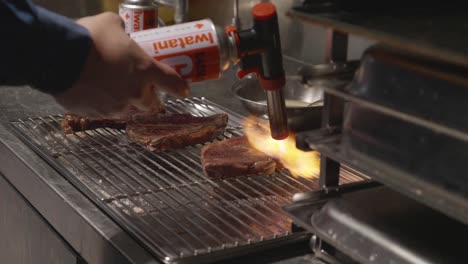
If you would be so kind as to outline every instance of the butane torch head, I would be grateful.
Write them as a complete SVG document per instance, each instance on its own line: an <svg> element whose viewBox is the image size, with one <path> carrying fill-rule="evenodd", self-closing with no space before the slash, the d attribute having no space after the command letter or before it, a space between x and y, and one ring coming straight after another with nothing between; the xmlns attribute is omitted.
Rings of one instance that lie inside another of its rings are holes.
<svg viewBox="0 0 468 264"><path fill-rule="evenodd" d="M267 102L268 114L270 126L271 134L272 138L278 140L282 140L287 138L289 134L285 102L282 88L277 90L266 90L267 98Z"/></svg>

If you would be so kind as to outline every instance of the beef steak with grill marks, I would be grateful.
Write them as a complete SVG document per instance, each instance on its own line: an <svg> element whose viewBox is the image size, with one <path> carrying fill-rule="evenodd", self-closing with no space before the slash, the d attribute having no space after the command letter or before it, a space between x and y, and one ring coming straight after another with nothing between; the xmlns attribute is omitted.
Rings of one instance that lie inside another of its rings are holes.
<svg viewBox="0 0 468 264"><path fill-rule="evenodd" d="M214 139L223 133L228 121L228 115L224 113L205 117L197 117L190 114L152 115L154 116L144 115L136 116L129 122L126 129L128 137L133 140L142 144L151 151L156 152L164 151L170 149L182 148L191 145L204 143Z"/></svg>
<svg viewBox="0 0 468 264"><path fill-rule="evenodd" d="M241 137L235 137L230 139L209 144L204 147L201 152L201 161L205 175L214 179L221 179L245 175L271 174L275 171L277 164L274 159L255 149L250 145L247 138L245 136Z"/></svg>

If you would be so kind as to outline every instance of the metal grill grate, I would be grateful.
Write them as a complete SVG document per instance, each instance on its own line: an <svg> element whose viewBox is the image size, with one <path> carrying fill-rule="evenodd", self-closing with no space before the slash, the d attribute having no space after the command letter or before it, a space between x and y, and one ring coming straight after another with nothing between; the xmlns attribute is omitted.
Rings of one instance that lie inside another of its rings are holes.
<svg viewBox="0 0 468 264"><path fill-rule="evenodd" d="M317 179L294 178L286 171L276 172L274 176L239 177L217 181L210 180L204 176L199 159L201 145L192 146L184 149L155 154L128 140L123 131L108 129L100 129L65 135L60 130L61 115L13 121L11 125L21 138L84 193L140 241L152 252L164 262L184 261L205 256L209 258L221 257L230 252L252 249L263 244L291 240L300 235L291 233L291 221L282 211L280 207L290 202L295 193L308 191L317 187ZM243 117L209 101L202 98L194 98L167 102L169 113L190 113L194 115L203 116L224 112L229 113L229 123L225 133L216 140L221 140L243 134L241 125ZM342 183L358 181L363 178L345 167L341 174Z"/></svg>

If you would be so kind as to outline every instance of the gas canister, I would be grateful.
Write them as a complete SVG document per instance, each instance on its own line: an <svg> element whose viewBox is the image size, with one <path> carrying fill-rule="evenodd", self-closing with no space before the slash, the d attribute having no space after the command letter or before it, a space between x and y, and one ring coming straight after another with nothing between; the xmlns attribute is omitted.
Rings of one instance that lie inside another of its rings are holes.
<svg viewBox="0 0 468 264"><path fill-rule="evenodd" d="M239 31L235 26L229 26L224 30L217 27L208 19L131 33L130 37L136 41L144 51L156 60L171 66L184 78L190 82L197 82L218 79L224 71L228 69L230 65L239 64L237 75L240 79L247 74L253 73L257 75L260 84L266 94L268 114L272 138L279 140L287 138L289 134L283 90L285 82L285 74L283 66L277 13L274 4L263 2L254 6L252 10L253 22L252 28Z"/></svg>
<svg viewBox="0 0 468 264"><path fill-rule="evenodd" d="M148 29L156 28L158 25L158 5L152 0L124 0L124 2L119 5L119 16L123 19L125 27L125 32L130 33Z"/></svg>
<svg viewBox="0 0 468 264"><path fill-rule="evenodd" d="M172 67L184 78L190 82L198 82L208 80L218 79L223 71L227 70L231 64L237 63L237 49L236 42L233 36L226 34L224 30L214 25L210 19L205 19L197 21L158 28L131 33L130 36L145 52L155 59Z"/></svg>

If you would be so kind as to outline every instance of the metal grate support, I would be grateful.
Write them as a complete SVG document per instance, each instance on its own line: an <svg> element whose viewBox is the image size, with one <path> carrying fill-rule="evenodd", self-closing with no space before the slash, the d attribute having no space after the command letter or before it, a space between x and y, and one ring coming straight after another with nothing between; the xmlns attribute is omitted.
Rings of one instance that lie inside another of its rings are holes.
<svg viewBox="0 0 468 264"><path fill-rule="evenodd" d="M204 176L200 162L200 150L204 145L191 146L184 149L155 153L149 152L141 146L128 140L124 131L109 129L100 129L64 135L60 128L61 115L11 121L11 125L20 137L33 149L66 177L78 188L157 257L164 262L186 262L203 257L214 260L238 252L253 250L258 246L270 243L280 243L291 240L300 235L291 232L291 219L282 212L281 206L289 203L295 193L307 191L318 188L318 179L294 178L286 171L278 171L273 175L248 176L215 181ZM229 116L229 123L225 133L216 140L222 140L243 134L242 123L244 117L202 98L167 101L168 113L189 113L199 116L205 116L226 111ZM341 183L347 183L361 180L364 176L345 167L341 171Z"/></svg>

